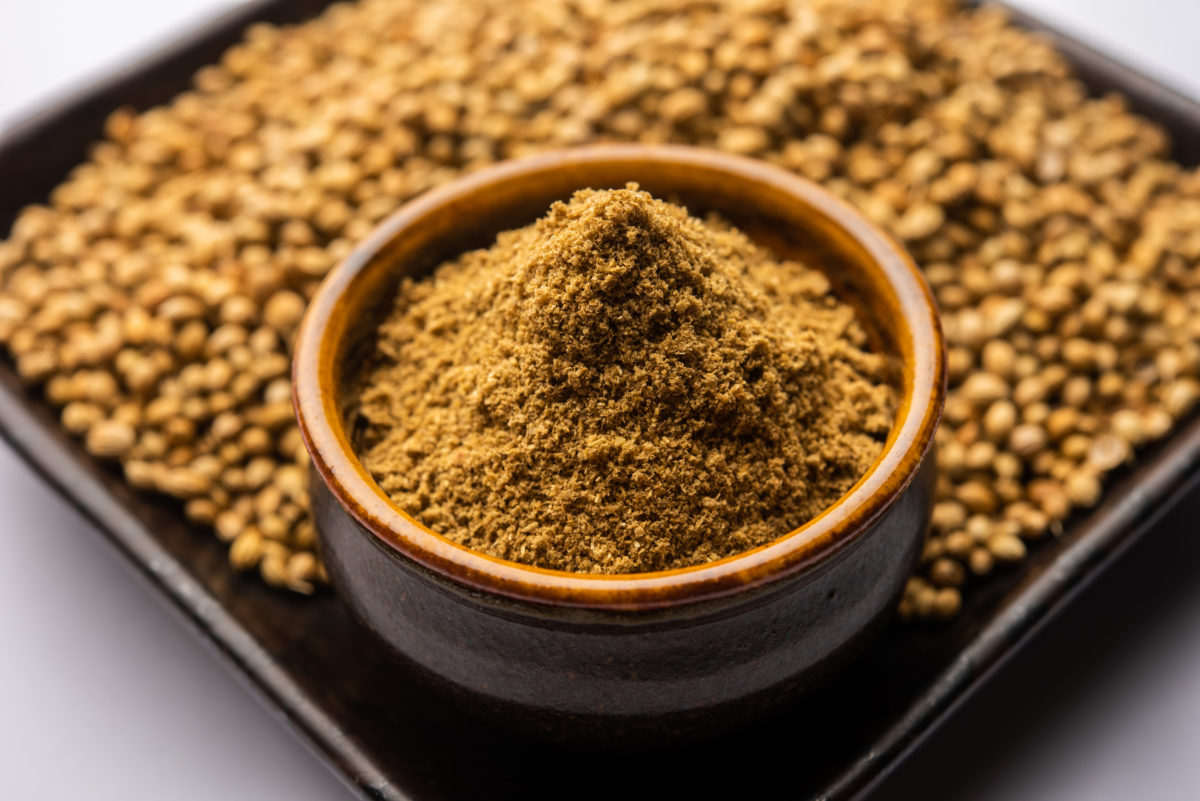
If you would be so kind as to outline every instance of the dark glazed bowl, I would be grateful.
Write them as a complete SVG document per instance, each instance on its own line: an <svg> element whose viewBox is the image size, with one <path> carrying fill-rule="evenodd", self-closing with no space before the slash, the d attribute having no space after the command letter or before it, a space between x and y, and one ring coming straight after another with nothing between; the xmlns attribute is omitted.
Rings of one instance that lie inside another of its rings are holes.
<svg viewBox="0 0 1200 801"><path fill-rule="evenodd" d="M934 301L917 268L899 245L856 211L808 181L759 162L692 148L612 145L552 153L487 169L423 195L404 206L330 274L310 306L299 335L294 363L294 401L314 470L310 493L324 558L340 595L362 621L397 652L450 684L509 707L580 716L646 718L732 707L807 684L861 642L890 614L921 548L934 486L933 460L927 460L945 394L944 344ZM460 546L426 528L389 500L355 457L345 425L344 380L359 362L373 326L401 276L423 274L465 250L490 244L497 232L530 223L579 188L619 188L632 180L656 196L684 203L694 215L715 210L782 256L801 259L827 272L840 296L856 306L878 349L892 356L899 401L896 420L880 456L858 483L818 518L764 546L717 562L678 570L614 576L551 571L508 562Z"/></svg>

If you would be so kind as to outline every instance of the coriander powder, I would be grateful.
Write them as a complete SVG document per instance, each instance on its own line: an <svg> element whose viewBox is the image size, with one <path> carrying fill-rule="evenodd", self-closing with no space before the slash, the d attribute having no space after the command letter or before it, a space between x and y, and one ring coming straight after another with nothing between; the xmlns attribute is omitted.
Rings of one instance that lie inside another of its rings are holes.
<svg viewBox="0 0 1200 801"><path fill-rule="evenodd" d="M581 191L530 226L501 234L494 245L442 265L427 279L403 281L377 332L375 348L355 389L356 449L384 491L431 530L490 555L541 567L589 573L630 573L677 568L716 560L765 544L818 515L856 482L878 455L892 423L894 401L885 357L868 351L866 335L851 306L837 299L823 273L803 264L780 260L720 220L701 220L632 186L619 190Z"/></svg>

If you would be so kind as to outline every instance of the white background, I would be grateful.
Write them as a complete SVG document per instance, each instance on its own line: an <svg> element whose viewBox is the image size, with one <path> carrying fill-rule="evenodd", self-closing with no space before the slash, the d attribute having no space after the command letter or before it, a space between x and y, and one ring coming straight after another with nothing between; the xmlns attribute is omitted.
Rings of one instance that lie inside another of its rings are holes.
<svg viewBox="0 0 1200 801"><path fill-rule="evenodd" d="M0 444L0 797L8 799L318 799L348 799L347 791L198 644L89 525L54 495L6 446ZM1056 801L1200 799L1200 547L1190 532L1176 531L1148 541L1100 581L922 749L874 798ZM0 0L0 129L236 3L231 0ZM1020 4L1200 97L1200 2L1192 0L1021 0Z"/></svg>

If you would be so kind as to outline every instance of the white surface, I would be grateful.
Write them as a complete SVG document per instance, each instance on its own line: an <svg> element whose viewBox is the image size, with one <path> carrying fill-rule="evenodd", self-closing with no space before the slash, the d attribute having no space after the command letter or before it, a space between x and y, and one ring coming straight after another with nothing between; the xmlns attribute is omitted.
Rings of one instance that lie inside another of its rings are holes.
<svg viewBox="0 0 1200 801"><path fill-rule="evenodd" d="M304 748L263 710L160 604L91 527L57 498L6 446L0 445L0 546L0 797L7 799L324 799L348 798L348 794ZM1135 566L1104 579L1067 618L1003 674L995 689L969 704L947 730L934 737L905 771L881 789L879 797L1040 800L1200 799L1200 762L1194 755L1200 736L1200 590L1200 548L1177 557L1182 542L1161 543L1136 555ZM35 0L0 0L0 128L205 18L237 4L231 0ZM1194 0L1021 0L1020 5L1045 16L1200 96L1199 3ZM1135 592L1140 602L1127 605L1113 599ZM1121 617L1145 615L1147 626ZM1167 599L1147 605L1143 593Z"/></svg>

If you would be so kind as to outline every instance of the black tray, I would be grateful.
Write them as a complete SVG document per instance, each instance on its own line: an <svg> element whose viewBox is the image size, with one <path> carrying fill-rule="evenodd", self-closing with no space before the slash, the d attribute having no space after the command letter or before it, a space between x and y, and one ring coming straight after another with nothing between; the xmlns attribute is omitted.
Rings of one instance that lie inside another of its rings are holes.
<svg viewBox="0 0 1200 801"><path fill-rule="evenodd" d="M993 576L968 593L962 616L946 626L891 625L864 655L813 695L773 711L769 718L715 739L637 748L595 748L527 741L463 717L415 680L355 624L331 592L308 600L268 589L252 578L239 578L228 569L223 546L186 524L176 504L143 496L128 489L117 472L97 464L58 426L56 416L39 394L24 389L7 361L0 360L0 427L4 436L63 496L91 519L191 624L336 773L366 798L469 798L652 794L816 797L842 800L859 796L901 762L916 745L1091 579L1170 514L1200 507L1200 420L1193 420L1110 486L1102 507L1070 522L1060 541L1035 548L1019 570ZM252 21L293 22L312 16L326 4L321 0L266 0L224 17L185 41L14 129L0 144L0 231L7 231L21 206L43 200L99 137L105 116L119 105L147 108L185 89L194 70L216 59ZM1186 165L1200 162L1200 106L1023 15L1013 14L1023 25L1048 32L1096 93L1115 89L1129 97L1135 109L1165 125L1176 143L1174 156Z"/></svg>

